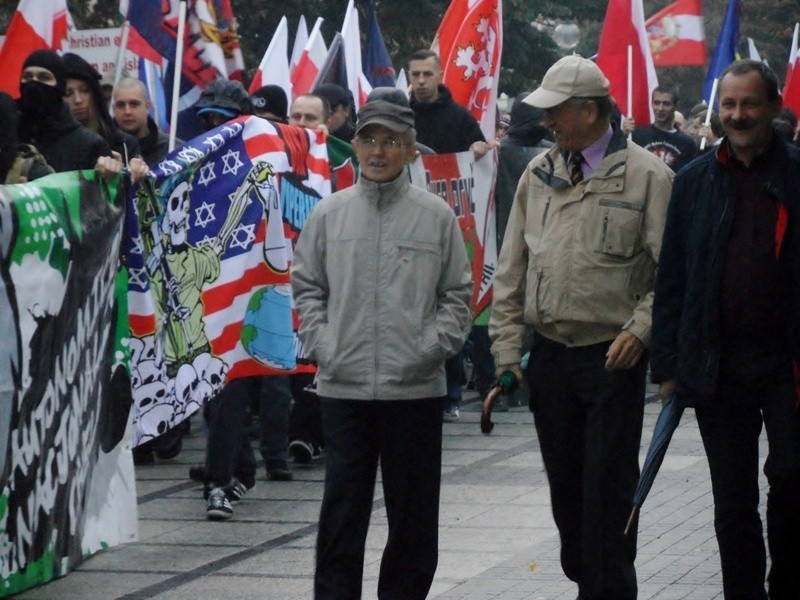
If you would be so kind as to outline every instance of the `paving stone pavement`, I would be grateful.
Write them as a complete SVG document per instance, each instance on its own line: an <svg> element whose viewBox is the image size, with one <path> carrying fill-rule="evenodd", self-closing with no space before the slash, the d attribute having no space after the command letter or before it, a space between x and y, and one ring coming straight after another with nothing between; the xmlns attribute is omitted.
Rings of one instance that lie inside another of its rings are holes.
<svg viewBox="0 0 800 600"><path fill-rule="evenodd" d="M316 527L324 476L324 464L293 468L293 482L268 482L262 477L235 510L233 518L226 522L207 522L201 487L187 479L188 467L203 460L204 442L198 417L181 455L174 461L137 468L139 541L102 551L65 577L19 595L26 599L242 599L297 600L311 598ZM471 393L457 423L445 423L440 521L440 559L430 597L445 600L535 600L574 599L578 588L560 572L558 536L551 516L547 483L530 414L525 406L493 415L496 426L491 436L479 433L479 404ZM664 600L722 598L719 560L712 524L713 507L707 466L693 410L685 413L640 518L637 566L640 598ZM364 569L364 599L375 599L381 551L388 531L381 489L377 485ZM643 460L660 406L649 387L641 456ZM762 516L765 483L762 476Z"/></svg>

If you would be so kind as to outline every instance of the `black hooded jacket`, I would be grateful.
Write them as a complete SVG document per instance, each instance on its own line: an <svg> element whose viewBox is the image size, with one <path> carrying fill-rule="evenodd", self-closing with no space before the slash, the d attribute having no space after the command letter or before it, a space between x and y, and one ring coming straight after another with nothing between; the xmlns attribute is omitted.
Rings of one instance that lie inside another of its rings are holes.
<svg viewBox="0 0 800 600"><path fill-rule="evenodd" d="M81 125L75 120L65 102L62 102L60 110L56 114L43 118L30 118L23 114L20 119L19 134L19 142L32 144L43 156L48 164L57 172L62 172L85 169L94 169L98 157L109 156L111 152L108 144L100 135Z"/></svg>
<svg viewBox="0 0 800 600"><path fill-rule="evenodd" d="M412 94L409 104L414 112L415 127L417 135L417 141L431 148L437 153L451 153L469 150L471 144L477 141L486 141L475 118L463 107L454 101L450 92L444 85L438 85L439 97L433 103L423 103L417 102Z"/></svg>

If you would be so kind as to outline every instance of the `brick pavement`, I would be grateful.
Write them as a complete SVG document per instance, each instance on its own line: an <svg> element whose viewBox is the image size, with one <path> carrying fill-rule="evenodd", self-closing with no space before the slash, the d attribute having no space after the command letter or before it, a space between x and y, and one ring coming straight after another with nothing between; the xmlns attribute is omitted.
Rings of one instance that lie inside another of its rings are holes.
<svg viewBox="0 0 800 600"><path fill-rule="evenodd" d="M261 478L227 522L207 522L200 487L187 479L187 467L203 459L203 438L196 418L193 434L186 439L185 449L176 461L137 469L140 533L139 542L110 549L91 558L68 576L19 596L28 599L203 599L207 598L297 600L311 598L315 534L325 466L294 467L294 482L268 482ZM465 405L459 423L445 424L440 529L440 562L430 597L445 600L529 600L574 599L578 588L564 577L558 562L559 545L549 506L548 489L530 413L522 407L495 415L496 428L490 436L480 434L478 402ZM721 598L721 578L712 524L712 504L708 471L693 411L686 412L641 515L637 565L641 599L667 600ZM381 491L378 485L365 562L364 598L375 598L378 567L387 529ZM658 402L647 402L642 458L659 410Z"/></svg>

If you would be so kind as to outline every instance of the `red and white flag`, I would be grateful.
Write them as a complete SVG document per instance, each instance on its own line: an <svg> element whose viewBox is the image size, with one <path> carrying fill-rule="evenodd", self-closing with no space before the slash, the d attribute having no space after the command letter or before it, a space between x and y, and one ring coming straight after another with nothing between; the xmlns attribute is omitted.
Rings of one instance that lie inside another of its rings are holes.
<svg viewBox="0 0 800 600"><path fill-rule="evenodd" d="M800 32L800 24L796 24L793 35L792 44L786 75L784 87L782 93L784 106L792 108L796 113L800 113L800 54L798 51L798 36Z"/></svg>
<svg viewBox="0 0 800 600"><path fill-rule="evenodd" d="M354 0L349 0L341 31L343 41L348 87L353 95L356 111L366 102L368 95L372 88L362 71L361 45L360 30L358 20L358 12L354 5Z"/></svg>
<svg viewBox="0 0 800 600"><path fill-rule="evenodd" d="M19 96L19 86L23 64L31 52L42 49L61 49L63 40L67 37L69 18L66 0L21 0L7 30L6 41L0 49L0 89L15 98Z"/></svg>
<svg viewBox="0 0 800 600"><path fill-rule="evenodd" d="M626 117L632 117L638 125L650 124L653 119L650 99L652 91L657 85L657 79L644 24L644 16L642 0L610 0L600 38L596 62L610 82L610 93ZM632 47L631 94L628 89L628 47ZM629 105L631 114L627 114Z"/></svg>
<svg viewBox="0 0 800 600"><path fill-rule="evenodd" d="M280 21L271 41L252 80L249 90L250 94L267 84L277 85L284 89L287 99L292 98L292 88L287 54L288 42L288 31L287 20L284 15Z"/></svg>
<svg viewBox="0 0 800 600"><path fill-rule="evenodd" d="M289 63L290 67L290 71L296 66L302 54L309 37L305 16L301 15L298 23L298 27L295 35L291 57Z"/></svg>
<svg viewBox="0 0 800 600"><path fill-rule="evenodd" d="M439 26L432 48L440 55L443 71L443 83L450 91L455 101L467 108L478 122L487 140L495 139L496 106L503 38L502 13L502 0L452 0Z"/></svg>
<svg viewBox="0 0 800 600"><path fill-rule="evenodd" d="M701 0L678 0L650 17L645 23L654 65L658 67L683 65L696 66L704 66L707 60Z"/></svg>
<svg viewBox="0 0 800 600"><path fill-rule="evenodd" d="M297 64L291 72L290 78L292 86L293 97L309 93L316 78L327 57L328 51L320 30L323 20L320 16L315 24Z"/></svg>

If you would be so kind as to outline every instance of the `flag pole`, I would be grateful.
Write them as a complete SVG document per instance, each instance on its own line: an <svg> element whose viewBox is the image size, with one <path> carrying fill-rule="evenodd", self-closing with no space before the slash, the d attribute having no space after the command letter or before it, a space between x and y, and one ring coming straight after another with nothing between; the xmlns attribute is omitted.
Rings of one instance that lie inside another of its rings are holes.
<svg viewBox="0 0 800 600"><path fill-rule="evenodd" d="M707 128L710 124L712 109L716 97L719 79L715 77L712 84L712 87L705 118L704 125ZM707 136L702 136L700 144L700 150L704 150L706 146L707 140Z"/></svg>
<svg viewBox="0 0 800 600"><path fill-rule="evenodd" d="M627 116L629 119L633 117L632 113L633 109L633 59L632 46L630 43L627 47ZM628 134L628 141L632 140L632 132Z"/></svg>
<svg viewBox="0 0 800 600"><path fill-rule="evenodd" d="M126 17L121 27L121 35L120 44L117 56L115 72L114 75L112 88L115 89L122 77L124 66L125 53L127 48L130 30L130 23ZM113 118L113 106L109 105L109 111Z"/></svg>
<svg viewBox="0 0 800 600"><path fill-rule="evenodd" d="M168 150L171 152L175 148L177 136L178 107L180 94L180 86L184 45L184 34L186 22L187 6L187 0L180 0L176 50L171 105L170 129Z"/></svg>

